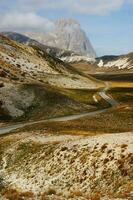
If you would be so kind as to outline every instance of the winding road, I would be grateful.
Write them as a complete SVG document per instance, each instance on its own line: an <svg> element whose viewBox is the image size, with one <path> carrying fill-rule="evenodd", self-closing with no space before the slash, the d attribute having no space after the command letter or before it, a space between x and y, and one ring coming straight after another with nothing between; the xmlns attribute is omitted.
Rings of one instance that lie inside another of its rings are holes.
<svg viewBox="0 0 133 200"><path fill-rule="evenodd" d="M0 136L8 133L19 128L22 128L28 125L39 124L37 123L45 122L49 122L56 121L54 122L68 121L77 119L87 116L95 116L95 115L103 113L110 109L110 107L108 108L107 108L100 110L87 113L84 113L75 115L60 117L54 118L43 120L32 122L23 123L12 125L7 126L5 127L1 127L0 130ZM106 83L106 87L102 89L99 93L99 94L105 101L111 105L112 108L113 107L119 104L118 103L118 102L111 97L106 94L106 93L109 89L109 85L110 84Z"/></svg>
<svg viewBox="0 0 133 200"><path fill-rule="evenodd" d="M106 99L106 103L107 102L112 106L114 106L118 105L118 102L114 99L106 94L106 92L109 90L110 86L109 88L109 84L110 83L106 82L106 86L103 90L99 92L99 94L105 101Z"/></svg>

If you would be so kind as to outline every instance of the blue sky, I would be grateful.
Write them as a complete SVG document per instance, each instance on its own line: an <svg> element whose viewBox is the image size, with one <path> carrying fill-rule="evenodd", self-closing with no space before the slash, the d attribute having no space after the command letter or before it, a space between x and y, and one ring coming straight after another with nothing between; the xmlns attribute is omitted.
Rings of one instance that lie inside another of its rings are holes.
<svg viewBox="0 0 133 200"><path fill-rule="evenodd" d="M83 29L84 29L96 51L98 56L108 54L122 54L127 53L133 50L133 0L70 0L57 0L59 1L51 0L0 0L0 15L1 25L0 30L22 31L27 29L32 30L36 29L42 32L48 31L52 28L53 24L52 20L55 20L61 18L73 18L79 21Z"/></svg>

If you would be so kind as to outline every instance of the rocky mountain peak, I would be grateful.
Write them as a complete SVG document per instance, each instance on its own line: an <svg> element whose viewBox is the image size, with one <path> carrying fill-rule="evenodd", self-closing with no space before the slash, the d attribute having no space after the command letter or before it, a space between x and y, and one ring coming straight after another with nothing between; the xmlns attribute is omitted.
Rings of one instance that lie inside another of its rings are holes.
<svg viewBox="0 0 133 200"><path fill-rule="evenodd" d="M78 21L74 19L70 19L72 18L68 19L62 18L60 19L56 21L55 20L55 25L58 27L73 26L76 25L80 27L80 25Z"/></svg>
<svg viewBox="0 0 133 200"><path fill-rule="evenodd" d="M80 25L76 20L72 19L60 19L54 22L56 27L50 32L48 33L26 33L26 35L33 39L34 39L41 43L45 45L63 49L66 50L72 51L82 56L86 56L90 58L95 58L96 56L96 54L91 43L86 34L82 29Z"/></svg>

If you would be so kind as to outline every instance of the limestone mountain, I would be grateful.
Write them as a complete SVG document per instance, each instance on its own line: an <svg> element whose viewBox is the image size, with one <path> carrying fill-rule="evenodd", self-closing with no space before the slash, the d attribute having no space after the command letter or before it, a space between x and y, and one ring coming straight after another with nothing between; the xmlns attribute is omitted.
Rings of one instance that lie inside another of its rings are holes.
<svg viewBox="0 0 133 200"><path fill-rule="evenodd" d="M80 55L88 56L88 57L92 58L96 57L96 54L92 46L90 41L86 35L86 34L82 29L79 23L76 21L72 19L60 19L55 22L55 28L50 32L46 34L42 33L36 33L30 32L26 33L26 35L40 42L41 43L46 45L55 47L60 48L65 50L69 50L79 54Z"/></svg>
<svg viewBox="0 0 133 200"><path fill-rule="evenodd" d="M61 60L68 63L72 63L85 62L93 63L95 62L95 58L93 58L87 55L85 56L81 55L78 53L76 53L73 51L61 49L61 47L59 48L51 46L46 45L41 43L34 39L32 39L29 37L25 35L19 33L13 32L2 32L1 34L11 39L20 43L27 44L25 45L32 46L36 46L40 48L44 51L50 55L60 59Z"/></svg>

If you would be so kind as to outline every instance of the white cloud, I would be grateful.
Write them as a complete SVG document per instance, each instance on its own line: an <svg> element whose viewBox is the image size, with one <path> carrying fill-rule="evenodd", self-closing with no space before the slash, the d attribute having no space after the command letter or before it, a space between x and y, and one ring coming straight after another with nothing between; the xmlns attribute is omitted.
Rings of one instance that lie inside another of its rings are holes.
<svg viewBox="0 0 133 200"><path fill-rule="evenodd" d="M126 3L132 3L133 1L133 0L56 0L58 1L54 0L5 0L4 3L6 6L6 3L10 5L10 7L18 10L30 12L37 11L41 10L40 9L45 11L45 9L58 10L62 9L65 10L77 13L87 14L91 14L100 15L107 14L116 10L120 9L123 4Z"/></svg>
<svg viewBox="0 0 133 200"><path fill-rule="evenodd" d="M0 16L1 22L0 28L3 30L9 30L22 31L31 30L38 31L42 31L46 32L49 31L54 28L54 23L51 21L45 18L39 16L34 13L22 13L12 12L14 13L9 13L5 14L4 19L1 15L1 18Z"/></svg>
<svg viewBox="0 0 133 200"><path fill-rule="evenodd" d="M91 14L101 15L110 13L111 12L117 10L123 5L124 1L125 0L101 0L103 1L99 0L79 0L75 1L75 2L72 7L74 8L71 8L75 11L80 13Z"/></svg>
<svg viewBox="0 0 133 200"><path fill-rule="evenodd" d="M0 22L1 20L0 29L2 30L27 31L25 30L44 31L42 32L48 31L54 28L54 23L46 18L42 17L38 14L40 11L45 13L46 10L57 13L60 10L75 13L81 14L104 15L120 9L124 4L125 3L133 3L133 0L56 0L4 0L0 0Z"/></svg>

